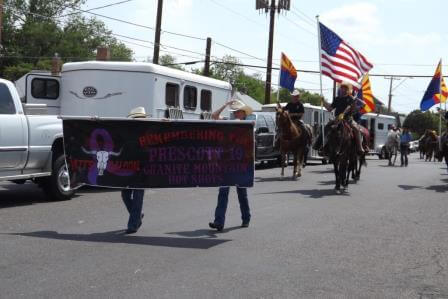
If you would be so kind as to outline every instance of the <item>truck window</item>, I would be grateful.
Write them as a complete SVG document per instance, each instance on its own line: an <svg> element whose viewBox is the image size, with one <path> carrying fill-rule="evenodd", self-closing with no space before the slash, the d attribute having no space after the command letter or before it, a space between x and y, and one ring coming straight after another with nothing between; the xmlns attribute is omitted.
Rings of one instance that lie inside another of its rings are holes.
<svg viewBox="0 0 448 299"><path fill-rule="evenodd" d="M256 128L264 127L268 127L265 120L265 117L261 115L258 115L257 118L256 124Z"/></svg>
<svg viewBox="0 0 448 299"><path fill-rule="evenodd" d="M197 104L197 88L192 86L185 86L184 91L183 100L184 100L183 104L185 109L190 110L196 110Z"/></svg>
<svg viewBox="0 0 448 299"><path fill-rule="evenodd" d="M177 84L172 83L168 83L166 84L165 101L166 105L172 107L178 107L179 105L179 85Z"/></svg>
<svg viewBox="0 0 448 299"><path fill-rule="evenodd" d="M0 84L0 114L15 114L15 108L12 96L8 88L5 84Z"/></svg>
<svg viewBox="0 0 448 299"><path fill-rule="evenodd" d="M212 94L210 90L201 90L201 98L200 107L202 111L211 111L212 103Z"/></svg>
<svg viewBox="0 0 448 299"><path fill-rule="evenodd" d="M384 124L382 123L378 123L378 130L383 130L384 128Z"/></svg>
<svg viewBox="0 0 448 299"><path fill-rule="evenodd" d="M51 79L36 78L32 80L31 85L31 93L34 98L56 100L59 96L59 83L57 80Z"/></svg>

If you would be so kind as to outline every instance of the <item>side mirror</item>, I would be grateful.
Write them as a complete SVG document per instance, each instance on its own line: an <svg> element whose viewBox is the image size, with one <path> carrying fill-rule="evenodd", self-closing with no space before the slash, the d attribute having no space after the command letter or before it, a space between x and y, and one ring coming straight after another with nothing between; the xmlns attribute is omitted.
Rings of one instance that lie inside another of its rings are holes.
<svg viewBox="0 0 448 299"><path fill-rule="evenodd" d="M269 129L266 127L259 127L257 131L258 134L263 133L269 133Z"/></svg>

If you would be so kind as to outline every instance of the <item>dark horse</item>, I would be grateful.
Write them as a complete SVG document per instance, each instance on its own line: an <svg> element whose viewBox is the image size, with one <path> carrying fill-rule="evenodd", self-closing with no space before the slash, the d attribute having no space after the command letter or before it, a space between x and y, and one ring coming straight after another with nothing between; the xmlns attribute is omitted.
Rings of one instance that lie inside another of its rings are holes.
<svg viewBox="0 0 448 299"><path fill-rule="evenodd" d="M448 170L448 133L446 132L441 136L440 140L441 144L441 156L442 160L444 157L447 167L447 172Z"/></svg>
<svg viewBox="0 0 448 299"><path fill-rule="evenodd" d="M352 178L355 182L359 180L360 178L362 165L367 166L366 157L366 153L368 153L370 146L370 134L368 130L364 127L360 125L358 125L360 128L363 137L362 144L365 151L364 153L360 154L359 153L354 156L351 156L349 162L349 176L351 171Z"/></svg>
<svg viewBox="0 0 448 299"><path fill-rule="evenodd" d="M341 193L341 185L344 192L348 187L350 164L350 160L357 157L356 152L356 145L352 129L346 120L337 120L328 126L329 130L327 137L326 151L328 154L330 159L333 163L335 176L336 180L335 189L337 193Z"/></svg>
<svg viewBox="0 0 448 299"><path fill-rule="evenodd" d="M301 176L301 168L303 164L306 146L310 144L312 139L311 132L311 128L305 126L305 130L297 126L292 120L288 112L283 110L279 104L277 110L277 124L280 136L279 138L282 170L280 175L284 176L284 168L286 167L287 155L288 153L292 153L293 157L293 179Z"/></svg>

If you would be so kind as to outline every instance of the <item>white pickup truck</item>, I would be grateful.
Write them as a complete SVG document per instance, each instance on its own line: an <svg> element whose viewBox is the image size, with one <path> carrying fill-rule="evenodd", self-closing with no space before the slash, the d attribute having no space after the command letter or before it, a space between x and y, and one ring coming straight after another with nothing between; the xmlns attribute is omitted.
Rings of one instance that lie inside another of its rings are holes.
<svg viewBox="0 0 448 299"><path fill-rule="evenodd" d="M0 181L11 181L21 185L27 180L31 180L40 186L51 199L62 200L70 199L75 192L69 188L68 174L65 163L62 133L62 122L56 115L32 115L34 111L38 114L39 109L46 110L45 105L33 104L22 104L18 93L13 83L6 80L0 79Z"/></svg>

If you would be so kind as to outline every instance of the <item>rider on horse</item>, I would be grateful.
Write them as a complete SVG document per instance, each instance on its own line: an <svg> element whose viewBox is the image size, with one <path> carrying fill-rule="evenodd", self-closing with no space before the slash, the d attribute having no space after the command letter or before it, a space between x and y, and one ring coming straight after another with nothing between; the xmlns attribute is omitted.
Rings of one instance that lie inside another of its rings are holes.
<svg viewBox="0 0 448 299"><path fill-rule="evenodd" d="M352 95L352 85L346 82L342 82L340 86L340 95L334 99L334 100L331 104L327 103L323 98L322 101L323 105L329 112L335 110L335 115L337 119L347 119L354 133L354 137L356 142L357 150L359 154L363 154L365 152L362 145L362 136L360 128L353 118L352 115L356 113L357 109L357 101ZM320 133L313 147L316 150L321 150L322 144L322 137ZM329 122L325 127L325 132L327 133L330 127L333 122ZM324 151L325 150L326 143L323 147Z"/></svg>

